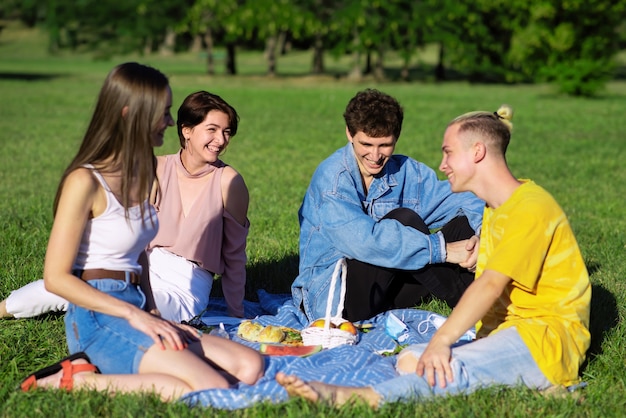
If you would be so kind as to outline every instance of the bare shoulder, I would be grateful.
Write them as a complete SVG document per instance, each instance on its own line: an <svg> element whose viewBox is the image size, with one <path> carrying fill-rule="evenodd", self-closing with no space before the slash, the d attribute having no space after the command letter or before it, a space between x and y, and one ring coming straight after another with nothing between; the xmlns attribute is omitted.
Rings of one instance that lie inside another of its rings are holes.
<svg viewBox="0 0 626 418"><path fill-rule="evenodd" d="M223 192L238 192L236 193L247 192L247 187L243 178L235 169L230 166L226 166L222 174L221 181L221 185Z"/></svg>
<svg viewBox="0 0 626 418"><path fill-rule="evenodd" d="M61 211L69 213L76 217L78 213L90 213L95 216L102 212L106 206L106 198L104 195L103 190L99 182L93 174L90 169L81 167L74 170L68 174L63 183L59 207Z"/></svg>
<svg viewBox="0 0 626 418"><path fill-rule="evenodd" d="M249 193L243 178L236 170L229 166L226 166L222 174L221 183L222 196L225 210L233 216L241 225L245 225L247 221L247 214L249 202Z"/></svg>
<svg viewBox="0 0 626 418"><path fill-rule="evenodd" d="M65 179L64 184L64 189L69 188L77 190L90 191L94 192L98 189L100 184L93 174L90 169L82 167L76 169L69 173Z"/></svg>

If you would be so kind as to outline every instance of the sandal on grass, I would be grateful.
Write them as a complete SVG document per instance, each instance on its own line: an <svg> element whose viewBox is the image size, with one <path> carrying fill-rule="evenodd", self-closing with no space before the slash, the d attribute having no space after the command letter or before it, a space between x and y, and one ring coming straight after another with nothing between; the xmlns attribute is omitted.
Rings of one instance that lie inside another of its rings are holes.
<svg viewBox="0 0 626 418"><path fill-rule="evenodd" d="M37 388L37 380L56 374L60 371L63 371L59 387L59 389L72 390L74 380L73 378L76 373L89 372L100 373L99 369L95 365L91 364L88 356L83 352L79 352L74 354L73 354L52 365L44 368L30 375L22 381L18 389L24 392L26 392ZM72 364L72 361L82 359L86 360L89 364Z"/></svg>

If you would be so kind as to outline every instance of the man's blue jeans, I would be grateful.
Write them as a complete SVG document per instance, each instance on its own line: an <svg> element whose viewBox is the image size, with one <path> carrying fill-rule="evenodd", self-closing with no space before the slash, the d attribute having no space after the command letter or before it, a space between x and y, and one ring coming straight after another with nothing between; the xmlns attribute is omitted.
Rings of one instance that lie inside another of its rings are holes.
<svg viewBox="0 0 626 418"><path fill-rule="evenodd" d="M515 386L522 385L527 387L541 390L546 389L552 385L540 370L515 328L509 328L487 337L467 343L462 343L453 347L451 365L454 381L447 383L445 389L440 388L437 383L434 388L428 384L425 377L421 377L415 373L404 374L371 387L382 397L381 403L387 402L406 401L446 394L470 393L478 389L494 385ZM418 359L428 344L417 344L407 347L402 351L409 350Z"/></svg>

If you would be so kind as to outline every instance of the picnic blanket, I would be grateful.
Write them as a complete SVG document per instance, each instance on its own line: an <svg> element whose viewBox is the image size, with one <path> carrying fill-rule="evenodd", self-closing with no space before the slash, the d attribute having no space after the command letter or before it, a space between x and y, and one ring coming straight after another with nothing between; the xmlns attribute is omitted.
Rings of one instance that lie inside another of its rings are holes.
<svg viewBox="0 0 626 418"><path fill-rule="evenodd" d="M387 356L383 354L392 351L400 344L390 334L387 327L389 315L393 314L407 326L401 340L403 344L423 343L429 341L443 317L428 311L413 309L399 309L380 314L368 321L372 326L368 333L360 332L359 339L355 345L346 345L324 350L308 357L280 356L266 356L264 376L253 386L240 383L237 387L229 389L212 389L193 392L182 397L181 401L193 406L208 406L221 409L239 409L249 407L259 402L279 403L287 400L288 396L284 388L276 382L275 376L278 371L297 376L306 381L319 381L332 384L351 386L368 386L396 377L395 366L395 356ZM263 325L278 325L290 327L300 330L307 326L308 322L304 314L293 305L290 294L271 294L259 289L259 302L244 301L245 316ZM220 321L232 340L257 349L260 345L237 337L237 328L240 320L226 316L226 306L224 300L216 299L211 301L208 311L200 318L205 325L219 326ZM466 338L472 338L470 332Z"/></svg>

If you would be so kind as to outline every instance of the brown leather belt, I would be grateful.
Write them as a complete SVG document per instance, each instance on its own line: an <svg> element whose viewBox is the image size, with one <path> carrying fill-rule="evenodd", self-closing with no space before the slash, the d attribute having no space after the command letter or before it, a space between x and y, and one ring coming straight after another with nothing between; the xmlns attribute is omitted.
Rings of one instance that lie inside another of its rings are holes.
<svg viewBox="0 0 626 418"><path fill-rule="evenodd" d="M82 271L80 278L85 281L97 279L113 279L125 281L128 274L130 283L136 285L140 284L140 277L137 273L128 271L121 271L102 269L88 269Z"/></svg>

